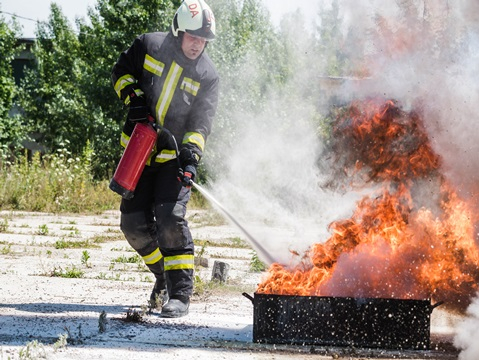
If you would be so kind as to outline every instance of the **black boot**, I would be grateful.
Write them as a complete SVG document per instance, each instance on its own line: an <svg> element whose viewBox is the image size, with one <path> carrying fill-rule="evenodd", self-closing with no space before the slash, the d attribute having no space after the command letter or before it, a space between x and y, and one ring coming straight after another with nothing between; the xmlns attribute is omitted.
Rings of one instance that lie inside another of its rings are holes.
<svg viewBox="0 0 479 360"><path fill-rule="evenodd" d="M155 309L162 310L162 309L169 301L169 297L168 293L164 279L161 279L157 278L154 287L150 296L149 305L150 310Z"/></svg>
<svg viewBox="0 0 479 360"><path fill-rule="evenodd" d="M161 317L170 318L175 318L184 316L188 314L189 305L190 301L189 302L189 297L185 296L176 296L171 298L167 304L163 307L161 313Z"/></svg>

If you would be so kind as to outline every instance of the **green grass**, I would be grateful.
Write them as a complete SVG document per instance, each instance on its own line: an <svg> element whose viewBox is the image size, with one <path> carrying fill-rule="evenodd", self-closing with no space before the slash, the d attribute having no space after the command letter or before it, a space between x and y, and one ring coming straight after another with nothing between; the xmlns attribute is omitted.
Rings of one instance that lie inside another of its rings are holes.
<svg viewBox="0 0 479 360"><path fill-rule="evenodd" d="M50 231L49 230L48 226L46 224L42 224L41 226L40 224L36 232L37 235L45 236L49 234Z"/></svg>
<svg viewBox="0 0 479 360"><path fill-rule="evenodd" d="M251 258L249 269L250 267L250 271L255 272L260 272L265 271L267 267L266 264L261 261L255 251L253 251L252 260Z"/></svg>
<svg viewBox="0 0 479 360"><path fill-rule="evenodd" d="M198 246L206 247L207 246L225 248L248 249L252 247L246 242L240 238L236 237L234 238L225 239L225 241L219 242L207 240L193 239L195 245Z"/></svg>
<svg viewBox="0 0 479 360"><path fill-rule="evenodd" d="M142 259L141 258L138 254L134 254L134 255L128 257L124 255L122 255L116 258L111 260L112 263L131 263L135 264L142 263Z"/></svg>
<svg viewBox="0 0 479 360"><path fill-rule="evenodd" d="M52 277L73 278L83 278L84 274L85 274L83 270L79 269L74 265L71 266L66 268L67 269L63 269L60 267L54 267L54 269L50 272L49 276Z"/></svg>
<svg viewBox="0 0 479 360"><path fill-rule="evenodd" d="M8 231L9 223L8 225L8 220L6 219L1 219L0 222L0 233L5 233Z"/></svg>
<svg viewBox="0 0 479 360"><path fill-rule="evenodd" d="M81 249L88 248L100 248L99 244L111 241L115 241L119 238L115 236L97 235L87 239L74 240L62 238L58 240L53 244L56 249L72 249L83 248Z"/></svg>
<svg viewBox="0 0 479 360"><path fill-rule="evenodd" d="M56 241L54 244L55 249L61 249L90 248L97 248L101 247L97 244L88 239L84 240L66 240L62 238L62 239Z"/></svg>
<svg viewBox="0 0 479 360"><path fill-rule="evenodd" d="M93 179L90 168L92 152L85 151L85 156L78 158L72 158L64 148L54 154L48 154L40 158L40 154L36 153L30 160L26 154L13 164L6 161L0 163L0 210L16 210L61 213L69 212L74 213L101 213L106 210L117 209L121 197L108 188L109 180L97 181Z"/></svg>
<svg viewBox="0 0 479 360"><path fill-rule="evenodd" d="M27 153L13 162L3 157L0 151L0 210L25 211L59 213L88 213L100 214L107 210L117 210L122 197L109 189L110 179L93 179L91 168L93 149L87 145L82 156L74 157L65 149L61 149L53 154L42 154L36 153L30 158ZM189 209L211 209L209 203L194 189L189 204ZM207 215L202 221L211 224L224 224L225 220L219 214L214 213ZM8 225L7 220L0 220L0 232L5 232Z"/></svg>
<svg viewBox="0 0 479 360"><path fill-rule="evenodd" d="M0 250L0 254L5 255L11 254L12 252L11 248L11 244L9 244L5 246L1 249Z"/></svg>

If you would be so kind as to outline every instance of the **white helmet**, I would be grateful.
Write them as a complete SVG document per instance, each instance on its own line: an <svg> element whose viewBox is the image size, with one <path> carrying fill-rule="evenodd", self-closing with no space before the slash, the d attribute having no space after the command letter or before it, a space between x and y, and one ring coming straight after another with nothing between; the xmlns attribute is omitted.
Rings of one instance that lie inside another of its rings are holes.
<svg viewBox="0 0 479 360"><path fill-rule="evenodd" d="M214 15L209 6L202 0L184 0L178 9L173 19L172 26L172 33L177 38L179 31L187 32L191 34L211 40L215 39L215 20Z"/></svg>

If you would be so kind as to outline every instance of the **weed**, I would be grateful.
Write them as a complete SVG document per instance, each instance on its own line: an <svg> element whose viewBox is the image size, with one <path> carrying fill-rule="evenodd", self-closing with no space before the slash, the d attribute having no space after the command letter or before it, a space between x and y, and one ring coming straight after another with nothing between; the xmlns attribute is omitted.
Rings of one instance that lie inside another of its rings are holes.
<svg viewBox="0 0 479 360"><path fill-rule="evenodd" d="M210 245L216 247L225 248L225 247L229 248L233 248L246 249L251 248L251 246L239 237L234 237L236 238L230 238L223 242L218 242L212 243L212 242L208 240L204 240L194 239L194 244L197 246L205 246Z"/></svg>
<svg viewBox="0 0 479 360"><path fill-rule="evenodd" d="M106 280L107 278L107 277L106 273L102 272L101 271L97 277L96 275L96 279Z"/></svg>
<svg viewBox="0 0 479 360"><path fill-rule="evenodd" d="M247 243L242 239L238 237L237 237L229 239L232 241L231 247L236 248L250 248L250 245Z"/></svg>
<svg viewBox="0 0 479 360"><path fill-rule="evenodd" d="M201 260L204 258L206 250L206 241L201 247L201 248L195 255L195 261L196 259L195 266L195 270L197 270L197 266L198 266L201 264ZM196 265L197 263L198 265Z"/></svg>
<svg viewBox="0 0 479 360"><path fill-rule="evenodd" d="M211 258L215 258L230 259L243 260L247 260L248 258L244 256L229 255L225 255L220 252L216 253L217 252L212 252L209 254Z"/></svg>
<svg viewBox="0 0 479 360"><path fill-rule="evenodd" d="M103 310L100 314L98 322L98 327L99 333L103 333L106 331L108 319L107 321L107 315L105 311Z"/></svg>
<svg viewBox="0 0 479 360"><path fill-rule="evenodd" d="M84 266L89 267L90 267L90 263L89 265L88 261L90 259L90 255L88 251L86 250L85 249L82 253L81 262Z"/></svg>
<svg viewBox="0 0 479 360"><path fill-rule="evenodd" d="M144 321L144 316L146 312L145 309L138 310L130 308L127 311L125 319L126 322L131 322L140 323Z"/></svg>
<svg viewBox="0 0 479 360"><path fill-rule="evenodd" d="M101 235L96 235L92 237L87 240L95 244L105 243L111 241L117 241L118 239L119 238L115 236Z"/></svg>
<svg viewBox="0 0 479 360"><path fill-rule="evenodd" d="M266 269L266 265L260 260L256 252L254 250L252 256L252 257L249 268L250 268L250 271L255 272L261 272L265 270Z"/></svg>
<svg viewBox="0 0 479 360"><path fill-rule="evenodd" d="M153 280L149 275L145 275L141 280L142 282L146 282L151 283L153 282Z"/></svg>
<svg viewBox="0 0 479 360"><path fill-rule="evenodd" d="M129 247L124 246L126 247L115 247L111 248L110 252L111 251L115 251L124 252L122 251L130 252L134 252L136 251L133 248Z"/></svg>
<svg viewBox="0 0 479 360"><path fill-rule="evenodd" d="M84 271L75 267L73 264L71 267L67 267L64 271L61 267L56 267L51 271L49 276L52 277L73 278L82 278L84 275Z"/></svg>
<svg viewBox="0 0 479 360"><path fill-rule="evenodd" d="M118 258L114 259L111 260L112 263L127 263L140 264L142 263L142 259L141 258L138 254L134 254L134 255L127 257L124 255L119 256Z"/></svg>
<svg viewBox="0 0 479 360"><path fill-rule="evenodd" d="M1 219L0 222L0 233L4 233L8 231L9 223L8 225L8 220L6 219Z"/></svg>
<svg viewBox="0 0 479 360"><path fill-rule="evenodd" d="M144 262L139 262L137 265L137 270L140 272L148 272L150 271L148 267L146 266Z"/></svg>
<svg viewBox="0 0 479 360"><path fill-rule="evenodd" d="M59 338L53 345L53 347L56 353L57 350L66 348L66 347L68 343L68 333L64 333L66 334L61 334L60 333Z"/></svg>
<svg viewBox="0 0 479 360"><path fill-rule="evenodd" d="M197 296L203 299L207 299L212 292L214 290L222 286L220 282L216 281L207 281L203 279L198 275L195 275L194 280L194 291L193 295Z"/></svg>
<svg viewBox="0 0 479 360"><path fill-rule="evenodd" d="M78 235L80 232L78 228L74 226L62 226L60 229L60 230L71 231L71 233Z"/></svg>
<svg viewBox="0 0 479 360"><path fill-rule="evenodd" d="M116 208L118 201L117 195L107 187L108 180L100 181L94 180L91 171L91 155L86 155L80 158L74 158L64 149L60 149L55 153L40 156L39 151L31 158L26 154L7 167L1 166L5 175L0 177L0 187L2 191L0 198L3 208L17 210L49 212L57 213L66 212L97 212Z"/></svg>
<svg viewBox="0 0 479 360"><path fill-rule="evenodd" d="M22 360L28 360L45 359L46 357L46 352L43 344L42 343L37 341L38 340L34 340L32 341L27 343L19 352L19 359Z"/></svg>
<svg viewBox="0 0 479 360"><path fill-rule="evenodd" d="M78 327L78 333L76 337L74 336L72 336L72 334L69 328L65 326L64 328L67 332L67 338L66 338L68 343L73 345L82 344L84 343L84 338L82 333L81 324L79 324Z"/></svg>
<svg viewBox="0 0 479 360"><path fill-rule="evenodd" d="M66 269L63 277L68 278L82 278L84 275L84 271L80 270L73 265L71 267L67 267Z"/></svg>
<svg viewBox="0 0 479 360"><path fill-rule="evenodd" d="M56 241L54 245L55 248L58 249L79 248L99 248L99 245L98 245L87 239L85 240L80 240L76 241L72 240L67 240L63 238L61 239Z"/></svg>
<svg viewBox="0 0 479 360"><path fill-rule="evenodd" d="M45 224L41 224L43 225L39 225L38 230L36 232L37 235L45 236L49 234L49 229L47 225Z"/></svg>
<svg viewBox="0 0 479 360"><path fill-rule="evenodd" d="M5 246L0 250L1 255L2 254L3 255L7 255L12 253L11 246L11 244L9 244Z"/></svg>

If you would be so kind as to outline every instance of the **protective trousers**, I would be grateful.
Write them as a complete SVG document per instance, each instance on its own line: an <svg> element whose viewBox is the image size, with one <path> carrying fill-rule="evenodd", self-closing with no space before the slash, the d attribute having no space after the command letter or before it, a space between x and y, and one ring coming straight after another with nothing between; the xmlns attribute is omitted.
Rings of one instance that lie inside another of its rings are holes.
<svg viewBox="0 0 479 360"><path fill-rule="evenodd" d="M170 161L157 167L145 167L135 190L134 197L130 200L122 199L120 208L121 212L121 229L130 245L137 251L157 280L157 284L164 282L171 298L180 297L191 297L193 289L194 254L194 246L187 220L185 219L187 203L190 197L190 189L183 187L178 179L178 164L174 161Z"/></svg>

